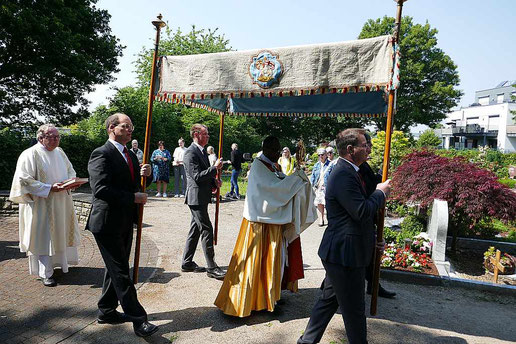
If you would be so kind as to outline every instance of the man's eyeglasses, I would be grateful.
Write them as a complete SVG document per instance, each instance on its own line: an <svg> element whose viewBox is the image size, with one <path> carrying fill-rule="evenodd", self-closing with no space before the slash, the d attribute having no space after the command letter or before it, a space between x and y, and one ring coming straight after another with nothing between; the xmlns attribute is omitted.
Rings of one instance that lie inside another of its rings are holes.
<svg viewBox="0 0 516 344"><path fill-rule="evenodd" d="M60 139L60 135L46 135L43 137L49 140L56 140Z"/></svg>
<svg viewBox="0 0 516 344"><path fill-rule="evenodd" d="M134 129L135 127L131 124L124 123L122 124L117 125L117 126L122 128L123 129L127 130L134 131Z"/></svg>

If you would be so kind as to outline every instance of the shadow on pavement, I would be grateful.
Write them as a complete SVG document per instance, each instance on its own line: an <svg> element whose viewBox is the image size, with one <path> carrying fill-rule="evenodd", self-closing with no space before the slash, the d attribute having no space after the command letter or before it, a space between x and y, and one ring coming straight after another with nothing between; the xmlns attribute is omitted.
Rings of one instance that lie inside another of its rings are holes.
<svg viewBox="0 0 516 344"><path fill-rule="evenodd" d="M0 261L3 261L13 259L18 259L25 258L26 254L20 251L18 244L18 241L0 241Z"/></svg>

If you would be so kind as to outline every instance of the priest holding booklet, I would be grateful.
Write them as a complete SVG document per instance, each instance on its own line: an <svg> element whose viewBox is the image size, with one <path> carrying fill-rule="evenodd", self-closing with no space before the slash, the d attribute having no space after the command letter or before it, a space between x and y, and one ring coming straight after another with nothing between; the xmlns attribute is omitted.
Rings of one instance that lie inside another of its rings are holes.
<svg viewBox="0 0 516 344"><path fill-rule="evenodd" d="M18 160L13 180L9 198L12 202L19 203L19 246L21 252L26 252L29 258L29 273L40 277L44 285L49 287L57 285L53 276L54 268L60 267L64 273L68 272L68 265L78 265L79 229L72 198L69 190L82 184L86 178L76 178L76 174L69 160L63 150L59 147L60 137L59 132L53 124L43 124L37 131L37 137L38 143L22 152Z"/></svg>

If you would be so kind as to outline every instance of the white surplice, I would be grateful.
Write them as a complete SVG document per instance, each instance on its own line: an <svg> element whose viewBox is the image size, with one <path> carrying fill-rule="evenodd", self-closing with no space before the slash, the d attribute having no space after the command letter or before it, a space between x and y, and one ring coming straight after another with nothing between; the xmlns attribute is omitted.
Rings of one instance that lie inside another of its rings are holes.
<svg viewBox="0 0 516 344"><path fill-rule="evenodd" d="M9 198L12 202L19 203L19 246L21 252L26 252L29 257L30 274L41 275L40 263L47 261L46 269L58 267L62 268L63 272L68 272L68 265L78 265L78 255L77 248L80 240L78 223L70 191L50 192L52 184L77 176L63 149L58 147L50 152L40 143L37 144L22 152L18 160ZM50 261L43 257L50 256ZM40 255L43 259L39 260Z"/></svg>
<svg viewBox="0 0 516 344"><path fill-rule="evenodd" d="M243 216L249 221L273 224L279 224L286 225L284 235L289 243L298 237L302 231L317 219L316 209L313 205L314 194L312 190L311 185L305 173L301 170L294 171L293 174L282 179L278 178L275 173L271 172L257 157L252 165L248 183L244 206Z"/></svg>

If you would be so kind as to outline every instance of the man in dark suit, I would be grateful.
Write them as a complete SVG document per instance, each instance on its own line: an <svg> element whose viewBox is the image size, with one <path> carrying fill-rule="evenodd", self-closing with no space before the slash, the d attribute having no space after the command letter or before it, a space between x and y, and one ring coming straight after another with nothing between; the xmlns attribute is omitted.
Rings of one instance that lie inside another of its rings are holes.
<svg viewBox="0 0 516 344"><path fill-rule="evenodd" d="M390 180L379 184L374 192L368 198L362 181L358 173L359 166L368 159L367 145L363 129L347 129L337 134L336 145L340 157L328 180L328 187L326 193L326 206L328 214L328 226L324 233L318 253L327 272L322 293L314 307L308 325L302 337L298 339L298 344L316 343L320 342L327 325L340 305L349 343L367 343L367 333L365 311L365 268L370 262L375 245L374 215L383 204L390 190Z"/></svg>
<svg viewBox="0 0 516 344"><path fill-rule="evenodd" d="M187 185L185 203L189 206L192 217L189 231L183 256L181 270L184 272L207 272L208 277L215 278L220 280L224 280L225 272L215 263L214 256L213 229L208 213L208 205L211 201L212 189L220 187L221 183L216 178L217 170L221 171L223 164L221 158L217 159L214 166L210 166L208 155L204 147L208 143L209 137L208 128L201 124L194 124L191 128L190 132L193 142L186 151L183 158L187 179ZM193 259L200 237L207 265L207 269L196 264Z"/></svg>
<svg viewBox="0 0 516 344"><path fill-rule="evenodd" d="M136 289L130 277L129 266L129 258L133 235L134 224L137 220L139 205L146 203L148 194L139 192L140 175L150 176L151 172L150 165L146 164L140 168L136 155L128 150L125 145L131 141L131 136L134 128L129 117L124 114L118 113L106 118L106 129L110 139L103 145L92 152L88 165L89 178L93 196L92 208L85 228L93 233L106 267L101 298L98 302L99 311L98 322L114 324L131 321L137 336L144 337L149 336L157 331L158 327L148 322L146 312L137 299ZM125 313L116 312L119 303Z"/></svg>

